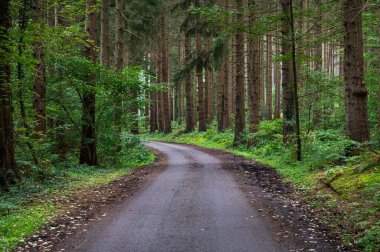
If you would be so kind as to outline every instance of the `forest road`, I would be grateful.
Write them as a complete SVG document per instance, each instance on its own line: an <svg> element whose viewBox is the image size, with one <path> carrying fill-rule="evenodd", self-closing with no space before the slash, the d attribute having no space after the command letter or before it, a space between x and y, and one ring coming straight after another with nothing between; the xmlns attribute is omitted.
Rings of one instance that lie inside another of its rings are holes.
<svg viewBox="0 0 380 252"><path fill-rule="evenodd" d="M221 161L211 155L189 146L155 142L151 142L146 145L165 154L168 161L168 167L149 184L135 194L120 206L120 210L116 210L109 221L95 227L79 245L76 251L107 252L138 251L166 252L175 251L255 251L259 252L288 251L287 247L278 242L274 233L260 216L259 212L250 205L246 196L239 188L238 184L230 173L221 167Z"/></svg>

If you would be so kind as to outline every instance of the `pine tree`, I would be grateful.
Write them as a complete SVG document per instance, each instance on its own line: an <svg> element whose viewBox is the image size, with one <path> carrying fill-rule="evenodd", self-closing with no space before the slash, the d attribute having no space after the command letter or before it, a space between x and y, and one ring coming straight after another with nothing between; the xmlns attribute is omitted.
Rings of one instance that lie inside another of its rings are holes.
<svg viewBox="0 0 380 252"><path fill-rule="evenodd" d="M82 125L82 135L80 151L80 164L94 165L98 165L98 161L96 143L97 143L96 136L96 132L95 117L96 113L95 106L96 99L95 90L95 82L93 79L93 74L88 77L88 88L84 89L83 100ZM87 33L89 42L85 50L85 56L94 64L96 64L96 49L94 43L96 40L96 26L97 22L96 4L96 0L88 0L87 5Z"/></svg>
<svg viewBox="0 0 380 252"><path fill-rule="evenodd" d="M243 134L245 130L245 90L244 83L245 71L244 48L244 32L239 29L236 34L235 38L236 46L236 95L235 100L236 104L235 106L236 110L235 123L235 133L234 144L236 145L242 143L244 138ZM237 7L238 11L237 16L237 22L242 24L244 21L244 17L242 13L243 6L244 0L237 0Z"/></svg>
<svg viewBox="0 0 380 252"><path fill-rule="evenodd" d="M363 5L363 1L359 0L344 0L343 3L344 37L344 44L345 48L344 53L344 69L345 91L346 117L346 127L347 135L353 140L360 142L370 141L370 135L368 123L367 100L368 93L364 83L364 68L363 45L362 17Z"/></svg>
<svg viewBox="0 0 380 252"><path fill-rule="evenodd" d="M0 3L0 73L0 188L7 190L15 178L15 160L14 137L13 115L12 110L12 96L10 86L11 69L10 62L10 50L9 30L11 26L10 1L6 0L2 0Z"/></svg>

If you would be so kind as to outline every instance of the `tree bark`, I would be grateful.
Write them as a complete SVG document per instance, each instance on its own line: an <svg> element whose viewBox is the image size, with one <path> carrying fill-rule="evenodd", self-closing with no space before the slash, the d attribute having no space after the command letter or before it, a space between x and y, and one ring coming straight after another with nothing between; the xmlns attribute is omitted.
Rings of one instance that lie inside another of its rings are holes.
<svg viewBox="0 0 380 252"><path fill-rule="evenodd" d="M282 25L281 34L282 32L282 56L285 60L282 61L282 89L283 111L283 137L285 144L289 140L292 134L295 133L294 120L294 94L292 73L293 71L292 67L292 63L289 59L292 54L291 33L290 17L291 9L291 0L281 0L281 5L283 10Z"/></svg>
<svg viewBox="0 0 380 252"><path fill-rule="evenodd" d="M224 68L224 62L220 62L221 65L218 70L218 75L217 94L217 115L218 131L220 131L220 132L224 130L224 118L225 114L224 109L225 108L224 104L225 78L224 73L225 75Z"/></svg>
<svg viewBox="0 0 380 252"><path fill-rule="evenodd" d="M206 124L205 103L205 99L204 92L205 90L203 76L203 71L204 69L203 64L204 63L199 60L198 60L198 64L196 66L196 72L198 87L198 113L199 127L199 131L206 131ZM202 58L202 39L201 35L199 31L197 31L195 40L196 44L196 51L198 59ZM199 29L201 24L200 19L200 13L196 14L196 29ZM200 1L196 1L196 7L200 7L199 2Z"/></svg>
<svg viewBox="0 0 380 252"><path fill-rule="evenodd" d="M88 82L88 89L84 91L83 98L82 130L82 136L80 152L80 164L94 165L98 165L97 151L96 146L96 135L95 116L96 112L95 107L96 98L95 91L95 85L94 76L90 74ZM87 46L85 50L85 56L94 64L96 64L96 49L94 43L96 40L96 27L97 21L96 4L96 0L88 0L86 10L87 8L87 32L88 40L91 41Z"/></svg>
<svg viewBox="0 0 380 252"><path fill-rule="evenodd" d="M178 108L177 113L178 111L178 122L179 126L182 126L183 116L183 80L179 80L177 90L178 88L178 102L177 104ZM184 62L183 63L182 50L182 46L181 33L179 33L178 38L178 61L180 66L182 66Z"/></svg>
<svg viewBox="0 0 380 252"><path fill-rule="evenodd" d="M323 17L321 7L322 9L322 1L324 0L315 0L315 4L317 9L317 16L315 22L315 38L319 41L321 37L322 35L322 31ZM313 121L313 125L317 126L320 124L321 120L321 111L319 107L318 109L318 106L320 102L320 95L317 91L313 96L314 96L312 107ZM316 45L314 59L315 57L315 70L318 72L322 72L323 54L323 44L322 42L318 42Z"/></svg>
<svg viewBox="0 0 380 252"><path fill-rule="evenodd" d="M235 106L236 110L235 119L235 130L234 145L240 144L244 142L244 138L243 134L245 130L245 87L244 83L245 71L244 48L244 33L242 30L238 30L235 41L236 43L236 89ZM242 12L244 0L237 0L237 6L238 12L236 18L238 23L244 23L244 18Z"/></svg>
<svg viewBox="0 0 380 252"><path fill-rule="evenodd" d="M115 3L115 47L114 56L115 62L114 64L116 69L121 69L124 65L123 55L124 53L124 22L123 18L124 0L116 0Z"/></svg>
<svg viewBox="0 0 380 252"><path fill-rule="evenodd" d="M248 77L248 101L250 105L249 108L249 133L255 133L259 130L260 116L260 67L260 63L259 54L260 56L259 40L257 36L250 35L248 43L249 48L248 67L249 72ZM249 25L252 26L257 19L255 11L257 7L257 4L255 0L248 0L248 7L250 11L249 16Z"/></svg>
<svg viewBox="0 0 380 252"><path fill-rule="evenodd" d="M363 1L359 0L343 0L343 7L344 33L344 62L345 97L346 113L346 130L348 137L355 141L361 142L370 141L370 135L368 122L367 101L368 92L364 83L364 68L363 45L362 17Z"/></svg>
<svg viewBox="0 0 380 252"><path fill-rule="evenodd" d="M37 61L35 72L35 76L33 84L33 89L34 93L33 100L33 106L35 111L36 117L36 121L35 130L37 133L36 137L39 138L43 136L46 132L46 87L45 82L46 82L45 59L44 50L42 41L38 37L34 43L34 57ZM33 6L34 16L33 20L41 33L44 28L44 20L41 18L44 17L43 6L41 0L37 0L33 2Z"/></svg>
<svg viewBox="0 0 380 252"><path fill-rule="evenodd" d="M272 63L273 63L272 58L272 35L267 35L267 66L266 91L266 118L267 120L271 120L273 119L272 102L272 91L273 79L272 81L273 76L273 72Z"/></svg>
<svg viewBox="0 0 380 252"><path fill-rule="evenodd" d="M14 137L13 115L12 110L12 97L10 85L11 66L10 65L10 45L9 34L8 32L11 26L10 1L8 0L0 0L0 27L3 27L0 30L0 104L0 188L7 190L9 189L9 185L15 180L16 176L15 160Z"/></svg>
<svg viewBox="0 0 380 252"><path fill-rule="evenodd" d="M290 0L290 15L291 37L291 42L292 64L292 73L294 97L293 96L294 102L293 100L295 116L296 150L296 155L297 161L301 161L302 156L301 147L300 121L299 109L298 92L298 72L296 53L296 47L295 28L294 13L293 6L293 2L294 1Z"/></svg>
<svg viewBox="0 0 380 252"><path fill-rule="evenodd" d="M259 62L260 76L259 74L260 82L260 97L259 95L260 101L260 109L261 115L265 116L265 110L266 112L265 105L266 105L265 98L266 98L265 93L265 46L264 48L265 41L264 37L260 36L259 39L259 55L258 53L259 60L260 64Z"/></svg>
<svg viewBox="0 0 380 252"><path fill-rule="evenodd" d="M163 83L167 83L169 82L169 78L168 51L168 47L167 40L168 32L165 14L164 14L162 15L161 16L161 32L162 36L161 41L161 47L162 55L161 53L162 58L161 62L162 68L161 67L162 73L162 81ZM169 87L162 91L162 93L163 115L162 113L164 125L163 132L165 133L169 133L172 131L171 126L170 110L170 106L169 101L170 103L169 92Z"/></svg>
<svg viewBox="0 0 380 252"><path fill-rule="evenodd" d="M100 49L100 62L102 65L109 66L108 48L109 44L109 0L102 0L101 15L101 28Z"/></svg>
<svg viewBox="0 0 380 252"><path fill-rule="evenodd" d="M276 75L275 82L276 80L275 89L275 106L274 117L275 119L279 119L280 118L281 110L280 102L281 98L281 75L281 66L279 62L277 62L275 63L276 69ZM280 55L280 50L279 40L276 40L276 55Z"/></svg>
<svg viewBox="0 0 380 252"><path fill-rule="evenodd" d="M213 120L213 92L212 88L213 80L213 75L212 70L211 61L209 58L206 63L206 67L205 71L206 71L205 77L206 87L205 93L206 107L205 105L206 111L206 120L209 125ZM212 45L212 41L211 37L207 37L205 41L205 43L207 54L210 54L212 49L211 47Z"/></svg>
<svg viewBox="0 0 380 252"><path fill-rule="evenodd" d="M193 98L193 91L192 78L191 73L186 73L185 80L185 84L186 92L185 90L186 96L186 132L190 132L194 130L194 124L193 117L194 119ZM191 60L191 39L189 36L185 35L185 64L189 64Z"/></svg>
<svg viewBox="0 0 380 252"><path fill-rule="evenodd" d="M157 131L158 129L158 100L158 96L157 91L153 90L150 94L150 132L153 133ZM156 59L157 58L154 53L153 55L149 57L151 64L151 68L157 73L158 73L158 69ZM153 85L157 84L157 83L157 78L150 83ZM153 57L153 61L152 59Z"/></svg>

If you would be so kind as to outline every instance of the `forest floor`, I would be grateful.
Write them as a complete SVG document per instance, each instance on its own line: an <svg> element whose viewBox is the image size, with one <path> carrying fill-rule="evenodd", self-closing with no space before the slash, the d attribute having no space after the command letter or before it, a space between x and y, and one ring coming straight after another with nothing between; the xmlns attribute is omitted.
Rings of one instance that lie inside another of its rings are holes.
<svg viewBox="0 0 380 252"><path fill-rule="evenodd" d="M293 192L288 195L300 195L300 203L308 207L327 228L332 236L339 237L344 247L357 247L364 251L380 251L380 165L377 155L367 151L360 151L352 156L346 157L346 146L351 146L350 142L346 143L346 140L335 132L319 132L321 141L316 137L305 139L304 146L304 158L302 162L295 162L292 156L292 150L280 146L281 140L280 128L273 129L271 125L264 125L260 137L255 139L258 144L250 148L246 146L232 147L233 137L233 132L219 133L212 129L206 132L195 132L187 134L179 130L175 130L172 134L167 135L161 134L143 136L146 139L158 141L192 144L207 148L211 151L221 150L246 158L261 166L274 171L287 183L291 186Z"/></svg>
<svg viewBox="0 0 380 252"><path fill-rule="evenodd" d="M75 244L76 238L81 236L105 218L110 210L131 196L156 175L164 169L166 163L165 157L154 150L156 157L155 164L145 166L135 169L131 172L101 185L93 185L89 187L79 188L65 197L60 196L53 200L55 205L59 205L59 211L56 212L55 216L48 221L32 235L24 239L22 243L11 251L26 251L30 252L51 251L58 251L62 249L57 247L62 244L62 241L69 241L71 245Z"/></svg>
<svg viewBox="0 0 380 252"><path fill-rule="evenodd" d="M131 176L127 176L100 187L84 191L69 200L67 212L48 224L14 251L172 251L317 251L355 251L355 247L342 247L340 239L318 220L321 212L313 211L301 195L274 170L246 158L221 151L186 145L158 143L150 143L147 145L158 150L164 155L159 155L158 161L152 166L136 170Z"/></svg>
<svg viewBox="0 0 380 252"><path fill-rule="evenodd" d="M85 214L79 212L93 201L100 205L117 200L118 196L122 194L128 195L140 185L147 175L156 172L150 169L155 166L146 167L155 161L155 154L144 149L144 159L137 162L126 163L122 166L108 167L94 167L80 166L69 163L65 166L57 167L46 180L38 181L32 177L15 185L10 192L0 193L0 251L11 251L16 246L20 246L15 250L40 251L51 245L50 240L59 239L70 233L70 229L74 230L78 227L76 223L79 218L90 218L99 208L92 210ZM53 230L58 237L52 238L46 233ZM161 163L156 161L157 166Z"/></svg>

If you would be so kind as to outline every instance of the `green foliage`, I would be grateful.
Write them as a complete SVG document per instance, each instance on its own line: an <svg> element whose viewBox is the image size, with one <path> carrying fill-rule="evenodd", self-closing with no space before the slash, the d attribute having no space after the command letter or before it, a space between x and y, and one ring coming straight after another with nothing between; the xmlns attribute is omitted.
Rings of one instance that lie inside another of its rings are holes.
<svg viewBox="0 0 380 252"><path fill-rule="evenodd" d="M364 235L362 238L358 239L357 243L362 249L363 247L363 251L370 252L374 252L379 250L380 248L380 222L379 220L376 224L364 231Z"/></svg>
<svg viewBox="0 0 380 252"><path fill-rule="evenodd" d="M56 210L54 206L49 203L41 204L35 207L32 207L26 210L20 211L15 211L11 214L4 217L0 217L0 251L10 251L13 247L15 245L21 241L23 237L26 237L31 235L35 232L37 228L41 226L52 217L54 216Z"/></svg>
<svg viewBox="0 0 380 252"><path fill-rule="evenodd" d="M130 172L134 168L154 162L154 155L145 148L140 140L134 136L125 133L124 141L125 145L120 154L122 157L118 159L118 164L110 167L98 168L88 166L74 165L69 162L62 162L51 166L49 171L44 170L45 178L42 179L36 175L36 171L30 172L33 176L26 178L11 188L9 192L0 194L0 251L8 251L25 237L27 237L32 234L49 220L55 216L60 208L58 204L45 199L56 198L58 194L61 196L70 195L71 192L79 189L82 190L96 185L108 183L113 180ZM41 169L37 166L29 163L24 165L30 169Z"/></svg>

